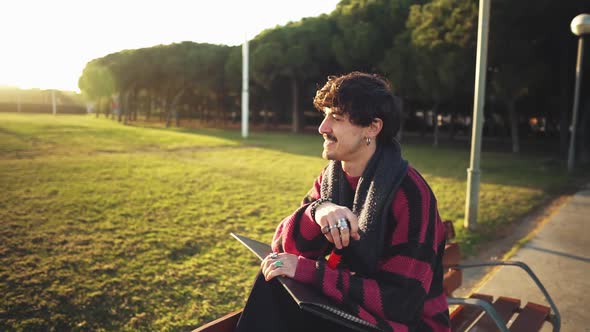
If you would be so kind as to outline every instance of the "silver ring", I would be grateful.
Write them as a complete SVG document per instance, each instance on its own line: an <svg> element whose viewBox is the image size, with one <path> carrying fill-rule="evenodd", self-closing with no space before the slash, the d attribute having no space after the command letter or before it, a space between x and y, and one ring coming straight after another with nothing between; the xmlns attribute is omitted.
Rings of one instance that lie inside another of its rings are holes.
<svg viewBox="0 0 590 332"><path fill-rule="evenodd" d="M322 228L321 230L322 234L326 234L330 232L330 226L328 225L323 227Z"/></svg>
<svg viewBox="0 0 590 332"><path fill-rule="evenodd" d="M283 262L279 260L275 261L272 264L272 265L274 268L275 269L279 268L283 266Z"/></svg>
<svg viewBox="0 0 590 332"><path fill-rule="evenodd" d="M329 228L329 230L335 229L339 227L337 224L333 224L335 225L330 225Z"/></svg>
<svg viewBox="0 0 590 332"><path fill-rule="evenodd" d="M346 218L340 218L337 223L336 226L341 230L348 229L348 223Z"/></svg>
<svg viewBox="0 0 590 332"><path fill-rule="evenodd" d="M273 259L277 259L279 257L277 252L272 252L274 253L269 254L269 258L275 260Z"/></svg>

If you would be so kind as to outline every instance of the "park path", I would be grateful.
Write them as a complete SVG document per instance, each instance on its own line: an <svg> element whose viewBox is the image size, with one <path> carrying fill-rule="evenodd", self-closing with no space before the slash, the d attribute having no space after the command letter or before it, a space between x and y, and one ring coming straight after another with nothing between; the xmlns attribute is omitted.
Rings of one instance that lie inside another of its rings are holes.
<svg viewBox="0 0 590 332"><path fill-rule="evenodd" d="M532 239L518 249L510 260L522 261L529 265L544 285L554 301L561 315L561 331L590 332L590 247L590 182L553 212L542 226L536 230ZM547 303L539 290L521 269L513 267L502 267L491 270L474 290L480 293L513 297L542 304ZM543 331L551 331L549 324L545 324Z"/></svg>

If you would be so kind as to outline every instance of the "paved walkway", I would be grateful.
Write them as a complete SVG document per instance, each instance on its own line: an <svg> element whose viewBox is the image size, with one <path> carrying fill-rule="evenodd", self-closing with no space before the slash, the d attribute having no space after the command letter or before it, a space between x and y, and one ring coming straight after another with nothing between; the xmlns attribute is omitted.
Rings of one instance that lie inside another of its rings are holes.
<svg viewBox="0 0 590 332"><path fill-rule="evenodd" d="M590 332L590 183L585 189L581 190L557 210L531 240L518 250L511 260L522 261L528 264L545 286L555 302L561 315L561 331ZM529 301L545 304L544 297L523 270L515 267L501 267L490 274L487 280L477 292L488 294L501 295L519 298L524 302ZM551 331L549 324L545 324L543 331Z"/></svg>

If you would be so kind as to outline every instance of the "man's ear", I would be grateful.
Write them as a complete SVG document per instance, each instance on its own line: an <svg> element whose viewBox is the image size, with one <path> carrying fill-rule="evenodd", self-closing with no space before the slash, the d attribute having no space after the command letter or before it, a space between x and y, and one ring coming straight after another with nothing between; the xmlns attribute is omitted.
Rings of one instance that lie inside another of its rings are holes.
<svg viewBox="0 0 590 332"><path fill-rule="evenodd" d="M368 125L367 132L367 136L369 136L375 138L376 138L378 134L379 134L383 127L383 121L379 118L375 118L369 126Z"/></svg>

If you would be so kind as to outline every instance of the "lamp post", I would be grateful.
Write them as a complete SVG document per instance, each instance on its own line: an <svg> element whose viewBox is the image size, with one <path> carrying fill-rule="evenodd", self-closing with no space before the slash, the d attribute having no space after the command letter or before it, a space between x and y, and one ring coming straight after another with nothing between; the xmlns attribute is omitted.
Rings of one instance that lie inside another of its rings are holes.
<svg viewBox="0 0 590 332"><path fill-rule="evenodd" d="M472 229L476 228L479 193L480 173L480 162L481 140L483 125L483 112L485 101L486 71L487 63L487 51L491 0L480 0L479 5L478 33L474 98L473 118L472 125L472 139L471 148L470 167L467 171L467 187L465 211L464 227L468 229Z"/></svg>
<svg viewBox="0 0 590 332"><path fill-rule="evenodd" d="M248 135L249 113L249 80L248 76L249 72L249 43L247 35L243 44L242 45L242 96L241 100L242 112L242 137L247 139Z"/></svg>
<svg viewBox="0 0 590 332"><path fill-rule="evenodd" d="M572 19L570 26L572 33L579 37L576 70L576 76L573 105L572 114L571 133L567 164L568 172L572 172L574 168L575 154L575 143L577 120L577 116L579 105L579 97L582 72L582 64L584 48L584 36L590 33L590 14L581 14Z"/></svg>

